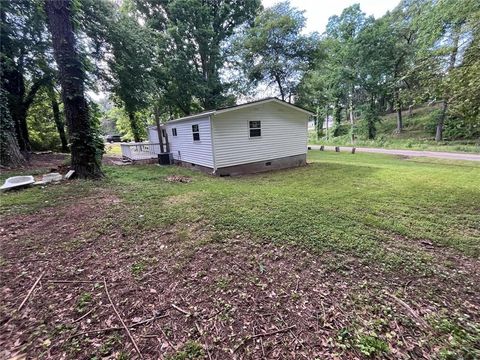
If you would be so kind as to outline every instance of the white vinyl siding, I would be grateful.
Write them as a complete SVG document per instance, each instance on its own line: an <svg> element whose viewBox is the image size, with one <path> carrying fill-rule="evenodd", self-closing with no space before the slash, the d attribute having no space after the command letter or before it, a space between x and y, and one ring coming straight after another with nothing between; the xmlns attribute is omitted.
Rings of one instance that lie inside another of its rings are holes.
<svg viewBox="0 0 480 360"><path fill-rule="evenodd" d="M243 164L303 154L307 153L307 124L309 115L278 103L271 102L214 115L212 120L216 168ZM261 137L250 137L249 121L261 121Z"/></svg>
<svg viewBox="0 0 480 360"><path fill-rule="evenodd" d="M153 143L159 143L158 135L158 131L156 127L148 127L148 142Z"/></svg>
<svg viewBox="0 0 480 360"><path fill-rule="evenodd" d="M210 122L209 116L204 116L204 117L175 122L170 124L167 123L165 126L169 135L170 150L175 160L180 160L184 162L200 165L213 168L214 166L212 150L212 144ZM199 129L200 139L199 141L193 141L192 125L198 125ZM173 127L177 132L177 136L171 136Z"/></svg>

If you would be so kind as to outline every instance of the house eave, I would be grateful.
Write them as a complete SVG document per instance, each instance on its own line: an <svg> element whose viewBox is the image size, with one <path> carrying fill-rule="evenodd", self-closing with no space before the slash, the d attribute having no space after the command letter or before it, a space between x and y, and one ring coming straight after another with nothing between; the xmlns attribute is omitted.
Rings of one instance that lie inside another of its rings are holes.
<svg viewBox="0 0 480 360"><path fill-rule="evenodd" d="M215 111L208 111L210 112L205 112L197 114L191 115L176 119L171 120L166 123L169 124L183 121L190 120L191 120L204 117L209 116L215 113Z"/></svg>

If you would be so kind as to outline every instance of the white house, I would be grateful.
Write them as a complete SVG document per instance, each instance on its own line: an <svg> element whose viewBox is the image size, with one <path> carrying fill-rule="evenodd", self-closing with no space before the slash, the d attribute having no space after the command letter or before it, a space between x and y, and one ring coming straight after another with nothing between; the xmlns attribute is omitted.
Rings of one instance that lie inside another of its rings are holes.
<svg viewBox="0 0 480 360"><path fill-rule="evenodd" d="M163 143L168 142L169 151L175 163L190 167L196 167L204 171L221 176L234 175L300 166L306 164L307 143L307 124L312 112L274 98L265 99L231 107L208 111L172 120L161 126ZM154 144L159 142L157 126L148 128L149 143Z"/></svg>

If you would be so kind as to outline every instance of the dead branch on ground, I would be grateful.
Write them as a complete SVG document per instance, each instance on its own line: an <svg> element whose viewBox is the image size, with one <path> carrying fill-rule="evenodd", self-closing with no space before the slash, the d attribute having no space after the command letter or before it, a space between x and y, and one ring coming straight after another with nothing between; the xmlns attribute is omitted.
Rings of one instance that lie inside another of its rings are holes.
<svg viewBox="0 0 480 360"><path fill-rule="evenodd" d="M104 289L111 304L115 313L122 324L130 339L131 340L134 347L140 358L141 359L143 359L143 356L141 352L130 331L126 325L123 319L116 308L110 296L105 278L103 281L104 283Z"/></svg>
<svg viewBox="0 0 480 360"><path fill-rule="evenodd" d="M20 305L17 310L17 312L19 312L28 300L35 288L45 274L45 271L43 271L39 277L37 279L28 292L26 296Z"/></svg>

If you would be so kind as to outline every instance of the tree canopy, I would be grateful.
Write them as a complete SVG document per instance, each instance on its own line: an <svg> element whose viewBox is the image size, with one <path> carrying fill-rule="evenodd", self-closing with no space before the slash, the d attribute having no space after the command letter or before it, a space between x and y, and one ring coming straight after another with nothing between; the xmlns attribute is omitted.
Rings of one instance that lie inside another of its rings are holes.
<svg viewBox="0 0 480 360"><path fill-rule="evenodd" d="M2 156L2 164L18 164L24 160L32 149L51 147L72 152L76 143L76 125L83 122L80 152L90 151L89 161L100 152L99 125L90 95L100 93L110 105L99 109L116 127L109 127L136 141L144 140L146 124L200 111L230 105L249 97L277 96L283 100L305 106L317 112L317 136L322 136L322 120L333 118L334 125L329 136L339 136L347 125L353 142L362 130L368 138L375 138L379 115L395 111L397 120L396 133L402 133L404 110L427 102L440 104L435 124L435 139L478 138L480 134L479 78L480 56L480 2L473 0L401 0L396 8L377 19L366 15L357 3L329 19L325 32L321 34L305 32L305 14L287 1L264 8L259 0L125 0L121 2L106 0L58 0L56 6L69 9L61 23L70 25L64 34L72 44L73 54L67 59L58 55L52 30L49 0L3 1L1 9L1 43L2 129L11 135L1 137L4 152L12 156ZM80 95L85 99L69 108L70 97ZM74 93L69 95L66 87L76 83L67 76L78 77ZM96 168L87 166L88 171L98 172Z"/></svg>

